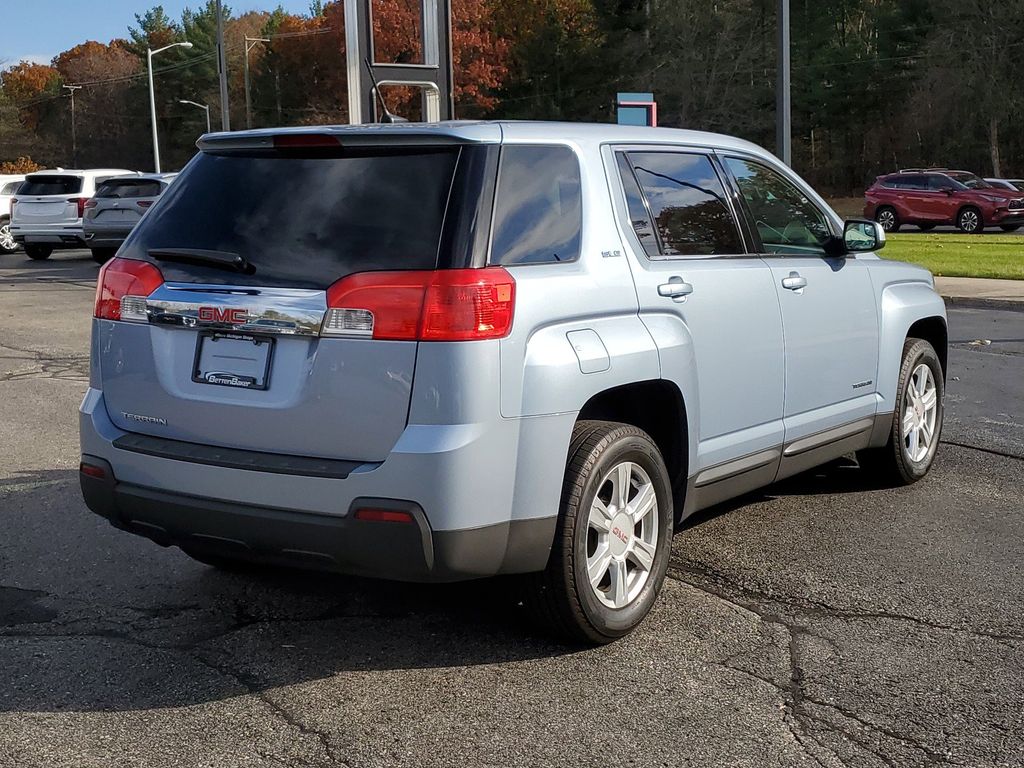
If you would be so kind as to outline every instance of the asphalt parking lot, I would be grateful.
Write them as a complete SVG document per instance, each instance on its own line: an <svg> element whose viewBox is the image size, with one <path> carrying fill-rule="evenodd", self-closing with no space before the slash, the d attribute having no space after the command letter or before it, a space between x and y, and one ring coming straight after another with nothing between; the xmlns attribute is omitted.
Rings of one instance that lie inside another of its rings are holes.
<svg viewBox="0 0 1024 768"><path fill-rule="evenodd" d="M0 257L0 766L568 766L1024 766L1024 312L958 309L950 312L951 361L944 443L932 476L910 489L870 488L852 461L843 461L701 515L675 537L669 581L651 618L632 637L598 650L554 645L524 618L506 581L429 588L295 573L226 574L113 529L85 509L77 488L77 408L87 383L88 325L96 266L78 253L31 264L19 254Z"/></svg>

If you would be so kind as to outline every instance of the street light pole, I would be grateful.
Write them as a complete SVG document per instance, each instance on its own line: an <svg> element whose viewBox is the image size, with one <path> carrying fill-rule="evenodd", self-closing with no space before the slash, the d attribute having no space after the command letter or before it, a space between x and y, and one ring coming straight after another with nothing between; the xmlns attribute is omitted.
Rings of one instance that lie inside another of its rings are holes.
<svg viewBox="0 0 1024 768"><path fill-rule="evenodd" d="M189 49L192 47L192 43L186 41L174 43L155 50L147 48L147 62L150 102L151 121L154 163L155 173L161 173L158 137L152 60L154 55L174 47L183 47Z"/></svg>
<svg viewBox="0 0 1024 768"><path fill-rule="evenodd" d="M252 129L252 116L250 90L250 77L249 54L252 49L258 43L268 43L271 41L267 38L251 38L245 35L244 40L244 82L246 113L246 127Z"/></svg>
<svg viewBox="0 0 1024 768"><path fill-rule="evenodd" d="M778 33L777 43L778 69L776 89L777 155L787 166L792 166L792 144L791 77L791 25L790 0L779 0L777 21Z"/></svg>
<svg viewBox="0 0 1024 768"><path fill-rule="evenodd" d="M76 135L75 106L74 95L75 91L82 88L84 86L70 85L62 85L62 88L69 90L71 111L72 156L72 166L78 168L77 143Z"/></svg>
<svg viewBox="0 0 1024 768"><path fill-rule="evenodd" d="M218 59L218 70L219 74L222 130L230 131L230 118L228 96L226 54L224 42L224 20L221 0L216 0L217 28L216 27Z"/></svg>
<svg viewBox="0 0 1024 768"><path fill-rule="evenodd" d="M211 133L210 106L189 100L179 100L179 103L194 106L204 110L206 119L207 133Z"/></svg>

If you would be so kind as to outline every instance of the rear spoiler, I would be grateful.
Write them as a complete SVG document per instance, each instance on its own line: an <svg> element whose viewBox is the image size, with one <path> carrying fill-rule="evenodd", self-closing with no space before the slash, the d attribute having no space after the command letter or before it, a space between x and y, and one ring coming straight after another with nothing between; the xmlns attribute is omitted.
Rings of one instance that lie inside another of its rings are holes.
<svg viewBox="0 0 1024 768"><path fill-rule="evenodd" d="M197 142L197 147L204 151L260 150L267 151L282 148L345 146L455 146L470 143L497 143L501 141L501 131L496 125L465 131L465 126L482 124L451 124L441 127L422 124L399 124L387 125L373 124L357 126L342 126L326 128L299 128L237 132L223 132L204 134Z"/></svg>

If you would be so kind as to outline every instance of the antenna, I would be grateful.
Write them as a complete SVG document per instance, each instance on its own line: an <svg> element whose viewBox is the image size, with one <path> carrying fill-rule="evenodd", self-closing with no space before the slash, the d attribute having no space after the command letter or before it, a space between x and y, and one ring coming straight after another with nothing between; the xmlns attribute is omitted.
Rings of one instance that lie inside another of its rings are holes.
<svg viewBox="0 0 1024 768"><path fill-rule="evenodd" d="M405 123L409 122L407 119L396 115L390 112L385 102L382 94L380 90L369 58L363 58L372 83L374 91L380 104L384 116L383 123Z"/></svg>

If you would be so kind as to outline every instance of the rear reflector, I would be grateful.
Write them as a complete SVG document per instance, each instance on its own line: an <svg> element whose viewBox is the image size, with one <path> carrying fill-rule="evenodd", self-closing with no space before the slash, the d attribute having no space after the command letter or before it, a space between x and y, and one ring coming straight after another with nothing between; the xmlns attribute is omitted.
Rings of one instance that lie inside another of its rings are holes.
<svg viewBox="0 0 1024 768"><path fill-rule="evenodd" d="M337 149L340 145L340 141L336 137L324 134L311 133L309 134L286 134L275 136L273 140L274 147L278 149L323 148L332 148Z"/></svg>
<svg viewBox="0 0 1024 768"><path fill-rule="evenodd" d="M154 202L150 200L141 200L136 203L138 207L142 208L146 208L150 207Z"/></svg>
<svg viewBox="0 0 1024 768"><path fill-rule="evenodd" d="M329 287L327 293L328 310L321 333L326 336L369 336L381 340L464 341L503 338L511 330L514 313L515 283L511 275L500 266L478 269L361 273L346 277Z"/></svg>
<svg viewBox="0 0 1024 768"><path fill-rule="evenodd" d="M143 321L147 320L145 299L163 283L163 276L155 266L146 262L118 257L106 263L101 270L98 278L94 314L98 318L112 320Z"/></svg>
<svg viewBox="0 0 1024 768"><path fill-rule="evenodd" d="M106 479L107 475L106 470L102 467L82 462L80 465L80 473L87 476L98 479Z"/></svg>
<svg viewBox="0 0 1024 768"><path fill-rule="evenodd" d="M395 510L371 508L360 509L355 510L354 517L358 521L381 522L404 523L414 523L415 519L410 512L399 510Z"/></svg>

